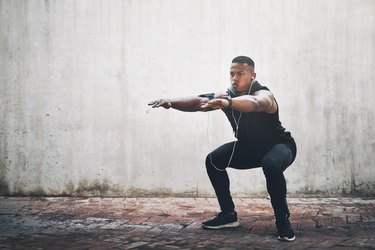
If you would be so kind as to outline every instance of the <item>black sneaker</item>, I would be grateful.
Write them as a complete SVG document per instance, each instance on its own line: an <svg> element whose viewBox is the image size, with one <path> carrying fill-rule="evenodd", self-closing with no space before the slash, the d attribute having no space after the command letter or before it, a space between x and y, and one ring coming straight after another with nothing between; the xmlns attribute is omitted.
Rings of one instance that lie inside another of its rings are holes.
<svg viewBox="0 0 375 250"><path fill-rule="evenodd" d="M278 239L282 241L285 241L290 242L295 240L295 235L288 218L285 219L287 220L280 222L276 222L276 225L278 233Z"/></svg>
<svg viewBox="0 0 375 250"><path fill-rule="evenodd" d="M239 225L239 222L237 218L237 214L235 211L233 215L230 215L224 213L224 212L220 212L214 219L203 222L202 225L204 228L211 229L231 228L240 226Z"/></svg>

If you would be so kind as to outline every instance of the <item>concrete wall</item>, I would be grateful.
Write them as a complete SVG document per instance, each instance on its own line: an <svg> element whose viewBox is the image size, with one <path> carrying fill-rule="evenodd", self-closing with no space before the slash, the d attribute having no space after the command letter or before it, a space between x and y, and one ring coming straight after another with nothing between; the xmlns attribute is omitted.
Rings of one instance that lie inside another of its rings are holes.
<svg viewBox="0 0 375 250"><path fill-rule="evenodd" d="M375 1L371 0L268 0L264 1L200 0L140 0L26 1L0 0L0 195L28 194L65 195L163 195L206 196L214 194L205 171L204 160L207 153L223 143L234 139L229 124L221 111L208 113L184 113L173 110L153 110L147 106L148 101L161 97L192 95L212 91L225 90L229 83L230 60L237 55L249 55L255 60L258 80L273 91L280 105L280 115L284 126L291 131L298 144L299 154L294 164L285 172L290 195L375 195L375 189L375 97ZM229 171L233 196L262 196L266 194L265 181L261 169L245 171Z"/></svg>

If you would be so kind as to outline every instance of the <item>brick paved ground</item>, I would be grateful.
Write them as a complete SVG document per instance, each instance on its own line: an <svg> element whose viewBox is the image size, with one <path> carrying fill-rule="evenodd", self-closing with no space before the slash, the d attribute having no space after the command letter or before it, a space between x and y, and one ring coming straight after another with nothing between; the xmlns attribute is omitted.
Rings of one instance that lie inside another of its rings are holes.
<svg viewBox="0 0 375 250"><path fill-rule="evenodd" d="M235 199L241 223L240 228L215 231L201 229L200 222L215 215L217 204L215 199L195 198L60 198L0 197L0 249L165 249L328 249L375 249L375 199L345 198L318 199L314 198L298 199L289 199L292 216L292 223L295 229L297 239L292 243L281 242L276 239L274 222L269 200L265 199Z"/></svg>

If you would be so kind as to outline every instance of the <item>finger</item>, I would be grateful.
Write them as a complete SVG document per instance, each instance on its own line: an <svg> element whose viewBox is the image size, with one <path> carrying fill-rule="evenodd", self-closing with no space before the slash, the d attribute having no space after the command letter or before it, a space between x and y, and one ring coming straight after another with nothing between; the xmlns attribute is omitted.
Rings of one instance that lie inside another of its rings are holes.
<svg viewBox="0 0 375 250"><path fill-rule="evenodd" d="M206 103L202 103L201 106L201 108L208 108L212 106L212 104Z"/></svg>
<svg viewBox="0 0 375 250"><path fill-rule="evenodd" d="M160 99L156 100L154 100L149 103L148 105L154 105L158 103Z"/></svg>
<svg viewBox="0 0 375 250"><path fill-rule="evenodd" d="M221 100L219 99L213 99L207 102L210 103L216 103Z"/></svg>
<svg viewBox="0 0 375 250"><path fill-rule="evenodd" d="M214 105L221 105L222 101L219 99L214 99L212 100L211 100L207 103Z"/></svg>
<svg viewBox="0 0 375 250"><path fill-rule="evenodd" d="M154 103L153 103L152 107L155 108L160 106L160 103L156 102Z"/></svg>
<svg viewBox="0 0 375 250"><path fill-rule="evenodd" d="M159 107L160 105L160 101L161 103L162 99L157 99L159 100L155 100L149 103L148 105L152 106L152 108Z"/></svg>

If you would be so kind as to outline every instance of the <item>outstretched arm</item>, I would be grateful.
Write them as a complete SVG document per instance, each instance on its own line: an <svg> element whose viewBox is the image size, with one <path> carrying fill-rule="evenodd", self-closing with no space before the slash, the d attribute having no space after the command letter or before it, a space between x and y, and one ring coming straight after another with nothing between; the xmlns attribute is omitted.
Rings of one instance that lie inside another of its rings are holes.
<svg viewBox="0 0 375 250"><path fill-rule="evenodd" d="M277 105L275 99L273 95L270 91L266 90L261 90L254 93L254 95L245 95L237 97L231 99L231 108L243 112L260 112L275 113L277 110ZM230 104L227 99L220 98L216 98L209 101L203 105L203 108L210 108L211 105L218 106L222 108L227 108Z"/></svg>
<svg viewBox="0 0 375 250"><path fill-rule="evenodd" d="M208 110L205 106L205 105L209 100L210 99L206 97L194 96L190 96L190 97L168 98L164 98L155 100L149 103L148 105L153 107L154 108L162 107L166 109L172 108L177 110L189 112L204 111ZM221 109L222 107L218 105L210 105L210 109ZM215 93L215 98L219 98L219 97L223 96L223 93L217 93L216 95Z"/></svg>
<svg viewBox="0 0 375 250"><path fill-rule="evenodd" d="M173 108L182 111L190 112L201 111L201 104L208 101L208 98L203 98L195 96L190 96L192 97L169 98L159 99L153 101L148 104L154 108L162 107L166 109Z"/></svg>

